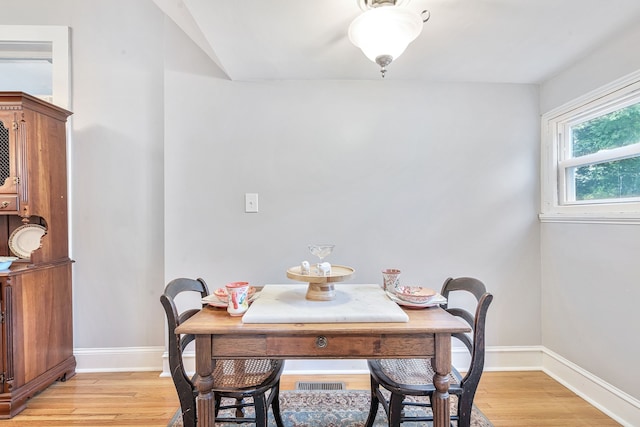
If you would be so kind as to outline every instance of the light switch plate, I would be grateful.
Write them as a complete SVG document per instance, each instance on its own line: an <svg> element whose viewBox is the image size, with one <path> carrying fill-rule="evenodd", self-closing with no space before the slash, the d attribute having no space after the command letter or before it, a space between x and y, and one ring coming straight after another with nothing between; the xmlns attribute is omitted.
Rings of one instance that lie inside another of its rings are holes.
<svg viewBox="0 0 640 427"><path fill-rule="evenodd" d="M258 211L258 194L256 193L246 193L245 196L245 212L248 213L257 213Z"/></svg>

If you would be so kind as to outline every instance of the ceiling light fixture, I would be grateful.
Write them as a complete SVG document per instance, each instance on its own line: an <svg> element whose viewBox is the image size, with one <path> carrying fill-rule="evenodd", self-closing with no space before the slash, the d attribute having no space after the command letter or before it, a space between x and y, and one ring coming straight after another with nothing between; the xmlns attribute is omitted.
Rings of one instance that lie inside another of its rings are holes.
<svg viewBox="0 0 640 427"><path fill-rule="evenodd" d="M367 58L381 66L381 72L383 79L389 64L400 56L411 42L417 38L421 31L424 23L431 17L426 9L420 14L400 6L409 0L359 0L360 6L366 11L351 22L348 32L349 38L353 44L361 49Z"/></svg>

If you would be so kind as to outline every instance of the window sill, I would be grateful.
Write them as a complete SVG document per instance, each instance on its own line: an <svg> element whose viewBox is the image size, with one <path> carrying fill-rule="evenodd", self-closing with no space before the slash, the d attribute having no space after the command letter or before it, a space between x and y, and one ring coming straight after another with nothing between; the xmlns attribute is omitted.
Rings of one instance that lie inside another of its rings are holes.
<svg viewBox="0 0 640 427"><path fill-rule="evenodd" d="M588 213L543 213L539 214L539 220L543 223L578 223L601 224L640 224L640 212L628 212L606 213L605 212L592 214Z"/></svg>

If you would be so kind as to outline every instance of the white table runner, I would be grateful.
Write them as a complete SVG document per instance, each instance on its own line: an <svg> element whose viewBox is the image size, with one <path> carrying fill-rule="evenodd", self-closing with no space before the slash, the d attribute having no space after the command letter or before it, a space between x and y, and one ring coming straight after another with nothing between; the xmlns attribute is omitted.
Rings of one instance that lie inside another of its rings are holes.
<svg viewBox="0 0 640 427"><path fill-rule="evenodd" d="M332 301L312 301L305 298L308 285L294 284L289 285L271 284L265 286L258 297L242 317L243 323L336 323L359 322L408 322L408 316L398 305L389 299L378 284L335 284L336 296Z"/></svg>

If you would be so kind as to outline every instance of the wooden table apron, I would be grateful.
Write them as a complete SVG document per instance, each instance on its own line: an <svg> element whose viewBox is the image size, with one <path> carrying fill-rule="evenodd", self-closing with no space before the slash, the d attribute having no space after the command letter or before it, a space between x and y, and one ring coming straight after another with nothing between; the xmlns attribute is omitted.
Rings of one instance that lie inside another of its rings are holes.
<svg viewBox="0 0 640 427"><path fill-rule="evenodd" d="M178 327L175 332L181 334L190 333L196 335L196 371L200 375L196 385L199 391L198 402L198 426L214 426L215 416L212 373L217 359L268 358L293 359L318 358L327 359L414 358L432 357L434 361L434 383L436 390L433 399L434 427L448 427L450 420L449 411L448 376L451 364L451 333L471 331L465 323L440 308L432 308L420 310L406 310L410 321L406 323L312 323L278 324L243 324L241 318L229 316L224 309L206 307Z"/></svg>

